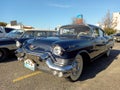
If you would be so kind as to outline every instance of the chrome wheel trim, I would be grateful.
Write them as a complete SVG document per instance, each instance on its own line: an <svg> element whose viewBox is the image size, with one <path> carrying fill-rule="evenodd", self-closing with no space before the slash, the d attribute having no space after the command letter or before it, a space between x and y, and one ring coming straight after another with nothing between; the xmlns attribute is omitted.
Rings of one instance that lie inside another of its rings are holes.
<svg viewBox="0 0 120 90"><path fill-rule="evenodd" d="M83 60L81 55L77 55L76 58L75 62L76 62L77 65L76 66L73 70L70 76L71 80L75 81L78 80L82 72L83 68Z"/></svg>
<svg viewBox="0 0 120 90"><path fill-rule="evenodd" d="M106 56L107 54L107 57L110 55L111 49L110 47L107 51Z"/></svg>

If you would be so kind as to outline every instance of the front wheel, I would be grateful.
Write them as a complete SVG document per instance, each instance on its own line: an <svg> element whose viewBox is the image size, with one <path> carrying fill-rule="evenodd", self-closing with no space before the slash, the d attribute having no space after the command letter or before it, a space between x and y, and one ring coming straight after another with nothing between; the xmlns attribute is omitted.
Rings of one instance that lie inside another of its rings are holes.
<svg viewBox="0 0 120 90"><path fill-rule="evenodd" d="M76 66L74 67L71 73L71 74L68 79L71 81L73 81L73 82L78 80L80 77L82 73L83 69L83 59L81 55L77 55L75 59Z"/></svg>

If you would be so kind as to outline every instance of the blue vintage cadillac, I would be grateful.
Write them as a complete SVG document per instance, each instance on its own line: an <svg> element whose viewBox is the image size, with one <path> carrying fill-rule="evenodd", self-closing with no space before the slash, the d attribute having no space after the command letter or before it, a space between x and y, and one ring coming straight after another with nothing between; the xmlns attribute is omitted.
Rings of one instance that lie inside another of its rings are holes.
<svg viewBox="0 0 120 90"><path fill-rule="evenodd" d="M92 61L97 57L101 55L104 55L108 57L110 54L110 52L114 44L114 40L111 37L107 36L105 32L100 28L96 26L87 24L88 25L67 25L60 27L59 33L60 34L54 37L48 37L31 39L27 41L23 42L25 43L21 45L22 44L18 43L19 48L16 52L16 54L18 58L18 60L23 60L24 66L34 71L38 69L39 70L46 71L53 74L54 75L60 77L64 77L72 81L77 81L81 75L84 67L86 67L86 65L87 63Z"/></svg>

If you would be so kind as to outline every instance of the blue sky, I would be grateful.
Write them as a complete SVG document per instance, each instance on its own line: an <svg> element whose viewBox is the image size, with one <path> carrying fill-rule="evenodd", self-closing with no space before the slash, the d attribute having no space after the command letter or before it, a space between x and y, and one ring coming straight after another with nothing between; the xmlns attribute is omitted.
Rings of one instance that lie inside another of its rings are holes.
<svg viewBox="0 0 120 90"><path fill-rule="evenodd" d="M35 27L38 28L53 28L59 25L69 24L72 22L72 18L75 17L80 14L83 14L83 16L86 22L91 24L95 24L101 20L105 15L108 10L110 10L111 14L113 12L120 12L120 1L118 0L0 0L0 21L7 22L9 23L12 20L16 20L19 22L21 22L26 25L30 25Z"/></svg>

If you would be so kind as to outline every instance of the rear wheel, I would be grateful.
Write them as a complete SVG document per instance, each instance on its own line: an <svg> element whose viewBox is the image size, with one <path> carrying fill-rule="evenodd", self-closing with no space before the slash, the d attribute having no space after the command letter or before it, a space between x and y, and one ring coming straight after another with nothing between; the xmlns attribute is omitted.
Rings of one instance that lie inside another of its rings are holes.
<svg viewBox="0 0 120 90"><path fill-rule="evenodd" d="M71 81L73 81L73 82L78 80L80 77L82 73L83 67L83 59L81 55L77 55L75 59L76 67L73 69L71 74L68 79Z"/></svg>
<svg viewBox="0 0 120 90"><path fill-rule="evenodd" d="M3 61L6 57L7 53L6 50L2 49L0 49L0 61Z"/></svg>

